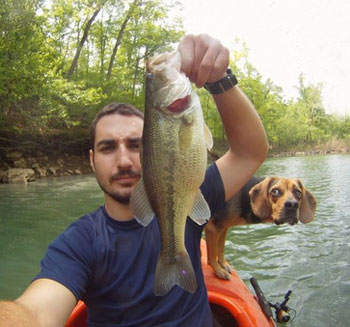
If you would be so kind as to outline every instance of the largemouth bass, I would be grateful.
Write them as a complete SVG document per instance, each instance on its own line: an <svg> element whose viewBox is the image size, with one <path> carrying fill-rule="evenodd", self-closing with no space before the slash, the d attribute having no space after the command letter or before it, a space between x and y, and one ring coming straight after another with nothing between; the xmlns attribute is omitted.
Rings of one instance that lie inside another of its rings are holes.
<svg viewBox="0 0 350 327"><path fill-rule="evenodd" d="M194 294L197 288L197 281L191 261L185 246L185 224L188 216L200 225L210 218L210 210L199 189L204 179L207 163L207 149L212 146L212 136L204 121L198 95L192 90L191 83L184 73L180 72L181 57L178 52L160 54L147 61L146 90L146 102L141 154L142 170L142 177L131 197L131 204L135 217L141 224L146 225L152 220L155 214L158 218L161 237L161 250L156 267L153 291L155 295L165 295L173 286L177 285Z"/></svg>

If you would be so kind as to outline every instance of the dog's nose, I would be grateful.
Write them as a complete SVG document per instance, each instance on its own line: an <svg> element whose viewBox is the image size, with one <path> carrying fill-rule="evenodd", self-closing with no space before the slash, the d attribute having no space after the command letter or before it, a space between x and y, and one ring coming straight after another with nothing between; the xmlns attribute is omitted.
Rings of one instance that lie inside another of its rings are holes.
<svg viewBox="0 0 350 327"><path fill-rule="evenodd" d="M299 205L297 201L295 200L287 200L285 203L285 208L288 209L298 209Z"/></svg>

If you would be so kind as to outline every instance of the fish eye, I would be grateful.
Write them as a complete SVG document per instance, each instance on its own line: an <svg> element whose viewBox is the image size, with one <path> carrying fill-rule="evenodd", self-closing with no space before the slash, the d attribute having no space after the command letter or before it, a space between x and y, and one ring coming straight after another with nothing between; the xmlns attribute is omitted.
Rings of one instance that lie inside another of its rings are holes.
<svg viewBox="0 0 350 327"><path fill-rule="evenodd" d="M275 188L271 190L271 195L274 197L278 197L282 195L281 191L279 189Z"/></svg>
<svg viewBox="0 0 350 327"><path fill-rule="evenodd" d="M301 199L302 195L302 193L298 190L294 190L294 194L297 199Z"/></svg>

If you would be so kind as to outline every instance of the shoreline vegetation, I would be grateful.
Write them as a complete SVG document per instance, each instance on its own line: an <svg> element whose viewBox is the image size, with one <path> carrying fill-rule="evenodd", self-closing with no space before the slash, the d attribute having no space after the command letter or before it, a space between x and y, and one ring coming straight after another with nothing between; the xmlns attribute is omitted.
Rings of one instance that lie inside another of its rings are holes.
<svg viewBox="0 0 350 327"><path fill-rule="evenodd" d="M72 152L53 153L52 151L36 150L29 150L21 151L16 148L11 148L2 149L0 156L0 183L25 183L48 177L55 177L81 175L91 174L92 172L89 162L88 149ZM350 142L340 141L330 141L320 145L296 148L288 151L280 151L270 148L268 158L275 157L307 156L318 155L341 154L350 154ZM221 156L227 149L227 144L222 141L217 141L212 151L208 155L208 162L212 162Z"/></svg>
<svg viewBox="0 0 350 327"><path fill-rule="evenodd" d="M0 180L7 182L27 182L37 178L53 176L78 175L91 172L88 159L88 131L94 116L105 105L115 101L129 103L142 110L145 99L145 63L151 56L167 51L174 51L184 32L181 4L170 0L152 0L123 2L90 0L71 0L68 5L65 1L16 0L12 1L0 1L0 68L1 72L0 83ZM350 148L350 115L337 116L326 112L323 102L323 82L310 83L301 70L296 88L297 94L295 98L287 99L282 88L261 74L249 59L249 45L243 40L233 39L230 66L239 81L239 86L254 105L263 123L271 147L269 156L281 156L338 153L348 153ZM212 97L204 88L196 90L200 97L205 121L215 140L214 149L209 155L210 162L226 151L225 135L220 116Z"/></svg>

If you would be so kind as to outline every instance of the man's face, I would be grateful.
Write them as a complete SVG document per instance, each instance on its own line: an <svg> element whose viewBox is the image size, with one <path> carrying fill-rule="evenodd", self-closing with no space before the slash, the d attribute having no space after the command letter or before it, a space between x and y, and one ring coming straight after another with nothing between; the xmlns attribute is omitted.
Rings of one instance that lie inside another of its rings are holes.
<svg viewBox="0 0 350 327"><path fill-rule="evenodd" d="M94 150L90 150L90 162L98 183L106 195L118 202L126 204L129 203L130 196L141 175L141 166L139 153L143 128L143 121L140 117L115 114L111 114L101 118L97 124Z"/></svg>

